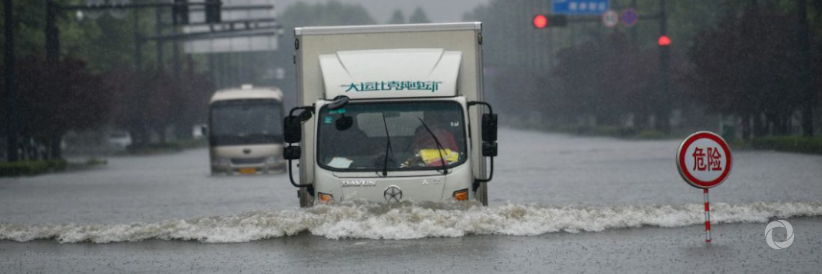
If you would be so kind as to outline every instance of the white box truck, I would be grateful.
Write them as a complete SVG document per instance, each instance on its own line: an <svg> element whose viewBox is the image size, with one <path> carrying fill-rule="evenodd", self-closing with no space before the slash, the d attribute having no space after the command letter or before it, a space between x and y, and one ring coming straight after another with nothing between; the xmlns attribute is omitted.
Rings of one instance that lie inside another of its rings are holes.
<svg viewBox="0 0 822 274"><path fill-rule="evenodd" d="M297 105L284 120L285 140L288 144L284 151L291 183L297 187L301 206L357 199L380 202L435 202L473 200L487 205L487 183L493 177L493 158L497 153L497 120L490 105L483 102L482 39L481 22L462 23L312 27L295 27L294 56L297 75ZM299 180L295 179L294 169L299 169ZM300 164L296 166L291 162L298 159Z"/></svg>

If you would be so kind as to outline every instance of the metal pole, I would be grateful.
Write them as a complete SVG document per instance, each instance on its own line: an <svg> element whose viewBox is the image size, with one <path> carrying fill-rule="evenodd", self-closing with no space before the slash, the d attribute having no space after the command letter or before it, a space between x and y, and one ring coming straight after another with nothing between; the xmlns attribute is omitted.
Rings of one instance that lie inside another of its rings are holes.
<svg viewBox="0 0 822 274"><path fill-rule="evenodd" d="M54 2L54 0L46 0L46 24L45 28L46 48L46 60L49 66L52 67L59 61L59 31L56 26L56 22L57 12L58 6Z"/></svg>
<svg viewBox="0 0 822 274"><path fill-rule="evenodd" d="M45 28L46 48L46 61L48 68L55 68L58 64L60 59L59 50L60 49L59 42L59 30L56 25L57 16L60 7L52 0L46 0L46 24ZM48 137L49 139L51 152L49 156L52 158L57 159L61 158L60 143L60 136L58 135ZM61 94L63 90L58 90L56 93Z"/></svg>
<svg viewBox="0 0 822 274"><path fill-rule="evenodd" d="M173 66L174 73L175 79L179 82L181 79L181 60L179 48L179 43L177 39L173 39L172 42ZM172 22L173 20L172 29L172 33L175 37L178 33L178 20L177 16L172 16Z"/></svg>
<svg viewBox="0 0 822 274"><path fill-rule="evenodd" d="M140 22L139 21L139 10L135 10L133 13L133 28L135 43L135 69L139 72L142 68L143 59L142 48L142 38L140 34L139 27Z"/></svg>
<svg viewBox="0 0 822 274"><path fill-rule="evenodd" d="M658 129L665 133L670 133L670 113L671 109L670 94L670 45L659 46L660 52L660 68L661 74L660 97L660 102L658 112ZM665 0L660 0L660 36L667 35L667 17Z"/></svg>
<svg viewBox="0 0 822 274"><path fill-rule="evenodd" d="M19 160L18 148L16 110L17 97L15 67L15 38L14 33L15 29L15 25L13 13L12 0L4 0L3 4L4 10L4 24L5 28L4 32L5 48L4 52L5 96L6 98L5 117L7 144L7 161L12 162Z"/></svg>
<svg viewBox="0 0 822 274"><path fill-rule="evenodd" d="M215 86L219 87L219 85L217 85L217 80L215 70L215 66L214 53L209 53L205 56L207 56L207 60L209 69L209 73L211 76L211 80L215 85Z"/></svg>
<svg viewBox="0 0 822 274"><path fill-rule="evenodd" d="M632 41L636 44L637 38L637 27L635 26L630 28L630 33ZM635 10L636 10L637 4L637 0L631 0L630 7Z"/></svg>
<svg viewBox="0 0 822 274"><path fill-rule="evenodd" d="M798 32L798 45L801 56L800 71L799 75L801 88L806 98L802 107L802 121L803 135L809 137L813 136L814 132L813 127L813 110L816 99L812 84L813 82L813 69L810 46L810 33L807 12L808 5L807 0L798 0L799 23Z"/></svg>
<svg viewBox="0 0 822 274"><path fill-rule="evenodd" d="M712 239L711 238L710 217L709 195L709 191L706 187L703 192L704 192L705 215L705 221L706 239L706 243L711 243Z"/></svg>
<svg viewBox="0 0 822 274"><path fill-rule="evenodd" d="M156 49L157 66L158 70L162 70L163 66L163 39L158 39L156 42L157 51ZM158 37L162 35L162 22L161 9L156 7L155 12L155 33Z"/></svg>

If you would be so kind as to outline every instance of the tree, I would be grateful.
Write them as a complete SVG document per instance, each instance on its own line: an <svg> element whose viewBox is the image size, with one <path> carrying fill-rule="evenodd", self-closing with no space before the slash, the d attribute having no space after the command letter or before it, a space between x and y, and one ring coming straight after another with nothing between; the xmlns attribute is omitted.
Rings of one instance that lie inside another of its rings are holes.
<svg viewBox="0 0 822 274"><path fill-rule="evenodd" d="M706 31L699 35L692 49L692 59L695 65L691 79L694 86L690 95L697 101L705 105L712 112L737 115L744 118L743 133L752 123L754 135L759 136L767 134L769 128L776 134L789 134L792 114L801 105L803 96L800 91L799 69L797 65L802 57L795 45L796 38L795 23L797 19L792 15L787 15L773 9L754 6L744 12L742 16L730 13L725 15L720 24L721 28L717 28Z"/></svg>
<svg viewBox="0 0 822 274"><path fill-rule="evenodd" d="M654 96L652 87L657 76L656 68L658 63L655 55L639 48L635 44L628 42L628 37L620 32L615 32L606 37L586 42L560 51L558 55L559 63L555 71L560 91L557 98L552 99L566 102L568 109L562 112L577 113L579 118L594 117L598 125L615 125L619 123L621 115L632 113L639 117L647 117L652 110Z"/></svg>
<svg viewBox="0 0 822 274"><path fill-rule="evenodd" d="M417 7L412 14L409 19L409 23L431 23L431 21L428 17L427 15L421 7Z"/></svg>
<svg viewBox="0 0 822 274"><path fill-rule="evenodd" d="M43 157L61 158L60 144L63 135L70 130L81 130L93 128L105 122L105 117L108 110L107 106L111 97L109 93L100 88L102 83L101 78L90 73L85 62L74 58L66 58L62 60L55 66L49 66L41 56L28 56L20 61L17 71L19 92L26 96L21 96L18 105L18 116L25 122L20 124L20 135L33 139L40 144L47 144L50 152Z"/></svg>
<svg viewBox="0 0 822 274"><path fill-rule="evenodd" d="M401 10L400 9L396 9L393 13L391 17L388 22L388 24L405 24L406 22L405 18Z"/></svg>

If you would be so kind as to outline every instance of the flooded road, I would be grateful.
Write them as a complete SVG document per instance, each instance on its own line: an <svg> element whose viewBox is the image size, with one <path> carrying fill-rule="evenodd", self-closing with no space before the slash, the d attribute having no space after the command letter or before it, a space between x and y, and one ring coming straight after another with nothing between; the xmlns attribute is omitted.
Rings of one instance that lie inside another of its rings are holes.
<svg viewBox="0 0 822 274"><path fill-rule="evenodd" d="M218 272L247 268L252 271L295 272L325 270L345 273L388 271L434 273L450 270L472 270L477 272L614 271L656 272L660 269L728 272L791 271L812 272L820 266L822 241L822 202L822 157L818 156L762 151L734 151L735 163L729 180L710 192L714 213L714 245L703 245L701 192L683 183L673 162L679 140L637 141L570 136L508 129L500 131L500 155L494 180L489 184L490 208L461 205L402 205L393 207L357 204L298 209L296 191L288 182L287 175L236 177L211 177L208 173L208 153L204 148L170 155L109 158L109 165L91 170L31 177L0 179L0 272L42 271L49 272L172 271ZM788 249L773 250L763 240L768 220L789 219L797 236Z"/></svg>

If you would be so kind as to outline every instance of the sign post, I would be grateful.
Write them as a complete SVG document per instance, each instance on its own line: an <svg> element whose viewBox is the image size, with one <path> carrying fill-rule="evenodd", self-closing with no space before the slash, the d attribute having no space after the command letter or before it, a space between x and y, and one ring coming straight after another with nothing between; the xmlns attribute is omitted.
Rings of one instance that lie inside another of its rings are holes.
<svg viewBox="0 0 822 274"><path fill-rule="evenodd" d="M701 131L693 134L686 138L681 144L677 152L676 159L677 167L682 178L689 184L694 187L702 189L704 194L705 216L706 243L711 243L709 193L709 189L718 186L727 179L732 167L732 157L730 149L727 143L718 135L714 133L706 131Z"/></svg>

